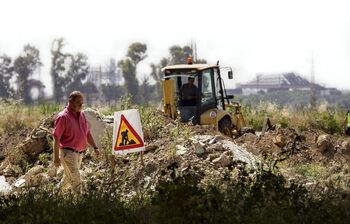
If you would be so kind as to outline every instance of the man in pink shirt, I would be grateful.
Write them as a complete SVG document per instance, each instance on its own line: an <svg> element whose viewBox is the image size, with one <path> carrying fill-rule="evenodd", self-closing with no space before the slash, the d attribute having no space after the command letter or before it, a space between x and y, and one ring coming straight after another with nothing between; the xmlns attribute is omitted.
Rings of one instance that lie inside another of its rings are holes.
<svg viewBox="0 0 350 224"><path fill-rule="evenodd" d="M73 91L70 95L68 104L63 111L60 112L56 118L53 132L54 140L53 152L54 166L59 167L62 163L64 170L64 175L62 185L60 186L62 193L71 188L76 193L81 192L82 188L81 180L79 170L81 165L83 152L85 152L87 143L92 146L97 157L99 157L100 152L94 141L89 129L84 113L81 111L83 103L83 96L81 92L77 91Z"/></svg>

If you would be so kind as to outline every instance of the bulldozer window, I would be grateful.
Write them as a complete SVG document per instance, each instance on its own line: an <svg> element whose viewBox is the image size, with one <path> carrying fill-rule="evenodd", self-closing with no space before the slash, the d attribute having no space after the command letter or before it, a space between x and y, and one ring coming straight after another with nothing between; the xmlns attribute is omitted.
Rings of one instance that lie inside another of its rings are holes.
<svg viewBox="0 0 350 224"><path fill-rule="evenodd" d="M215 97L214 95L215 91L213 83L212 75L211 74L211 70L206 70L202 72L202 86L201 97L202 95L201 103L204 104L211 103L215 102Z"/></svg>
<svg viewBox="0 0 350 224"><path fill-rule="evenodd" d="M216 98L220 99L222 97L220 91L220 85L219 81L220 82L218 73L218 69L215 68L214 71L214 79L216 94ZM218 108L222 109L222 105L221 107L220 102L218 99L217 104Z"/></svg>

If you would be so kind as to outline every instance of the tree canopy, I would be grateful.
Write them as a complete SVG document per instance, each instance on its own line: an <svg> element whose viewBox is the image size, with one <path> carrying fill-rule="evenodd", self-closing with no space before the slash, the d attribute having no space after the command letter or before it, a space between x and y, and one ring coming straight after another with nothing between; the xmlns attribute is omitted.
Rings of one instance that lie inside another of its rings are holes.
<svg viewBox="0 0 350 224"><path fill-rule="evenodd" d="M147 52L147 45L138 42L134 43L133 43L129 46L127 54L125 59L121 60L118 62L118 66L121 70L125 81L125 85L127 93L132 95L132 98L133 102L139 102L139 96L138 98L139 90L139 82L136 75L136 70L138 63L147 57L146 50Z"/></svg>
<svg viewBox="0 0 350 224"><path fill-rule="evenodd" d="M17 74L18 76L17 80L18 86L18 96L23 99L26 104L30 103L32 100L30 93L31 88L29 84L29 79L33 74L42 64L40 58L40 53L38 49L28 44L23 48L23 53L19 56L18 56L14 62L14 70Z"/></svg>
<svg viewBox="0 0 350 224"><path fill-rule="evenodd" d="M0 56L0 97L2 97L6 98L12 96L14 93L14 91L10 84L10 80L13 76L13 70L14 70L11 58L4 54L5 55Z"/></svg>

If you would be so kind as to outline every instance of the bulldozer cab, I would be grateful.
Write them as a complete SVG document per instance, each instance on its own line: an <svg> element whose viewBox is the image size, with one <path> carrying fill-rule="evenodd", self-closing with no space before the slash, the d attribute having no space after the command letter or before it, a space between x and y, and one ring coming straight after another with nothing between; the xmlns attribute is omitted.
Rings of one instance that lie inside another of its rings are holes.
<svg viewBox="0 0 350 224"><path fill-rule="evenodd" d="M200 114L212 108L216 108L225 109L225 98L231 98L224 95L223 87L222 85L219 66L215 65L199 64L194 65L184 65L168 66L163 69L164 74L163 87L166 86L163 90L163 99L169 98L170 95L175 99L167 99L169 104L172 100L174 103L174 107L180 114L182 120L187 121L192 120L195 125L200 121L198 119Z"/></svg>
<svg viewBox="0 0 350 224"><path fill-rule="evenodd" d="M233 97L226 94L223 81L221 77L222 71L225 68L228 78L232 80L232 69L227 67L222 68L218 65L202 64L182 64L178 65L167 66L162 69L164 73L164 80L162 80L163 99L163 112L168 116L174 119L179 118L185 122L190 122L194 124L207 125L214 125L218 131L231 133L234 128L239 128L245 125L244 119L240 111L240 106L237 104L232 105L230 101ZM230 111L227 109L236 109Z"/></svg>

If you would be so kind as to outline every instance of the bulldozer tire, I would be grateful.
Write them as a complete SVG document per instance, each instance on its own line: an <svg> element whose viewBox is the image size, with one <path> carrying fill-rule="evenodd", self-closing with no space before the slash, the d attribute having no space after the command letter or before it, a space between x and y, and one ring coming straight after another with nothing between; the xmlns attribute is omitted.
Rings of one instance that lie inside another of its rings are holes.
<svg viewBox="0 0 350 224"><path fill-rule="evenodd" d="M225 135L232 138L233 136L232 130L233 130L232 124L230 119L227 117L225 117L219 121L219 131Z"/></svg>
<svg viewBox="0 0 350 224"><path fill-rule="evenodd" d="M246 133L250 133L255 134L255 129L251 127L242 127L239 131L239 135L242 135Z"/></svg>

